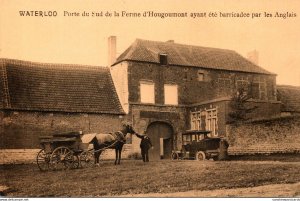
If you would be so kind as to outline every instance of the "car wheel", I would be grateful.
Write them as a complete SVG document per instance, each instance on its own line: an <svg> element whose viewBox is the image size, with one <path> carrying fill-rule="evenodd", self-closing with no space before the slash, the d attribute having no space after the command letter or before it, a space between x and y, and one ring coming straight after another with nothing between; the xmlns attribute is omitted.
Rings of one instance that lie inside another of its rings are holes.
<svg viewBox="0 0 300 201"><path fill-rule="evenodd" d="M206 156L204 152L202 151L200 151L196 153L196 160L200 161L204 161L206 158Z"/></svg>
<svg viewBox="0 0 300 201"><path fill-rule="evenodd" d="M171 154L171 159L174 160L179 160L179 156L178 153L174 152Z"/></svg>

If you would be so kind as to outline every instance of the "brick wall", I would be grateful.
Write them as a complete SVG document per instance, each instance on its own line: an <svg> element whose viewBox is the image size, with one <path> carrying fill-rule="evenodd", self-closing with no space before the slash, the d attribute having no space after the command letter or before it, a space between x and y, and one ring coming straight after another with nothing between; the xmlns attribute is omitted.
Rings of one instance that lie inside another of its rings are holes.
<svg viewBox="0 0 300 201"><path fill-rule="evenodd" d="M37 153L40 149L39 140L39 136L51 135L55 132L77 131L81 130L84 133L91 133L95 132L100 133L105 133L118 131L121 127L121 123L124 119L116 115L79 114L73 113L61 113L39 112L12 112L14 111L8 112L0 111L0 137L1 141L0 146L0 164L7 163L34 163ZM111 149L107 149L101 156L102 159L115 159L115 152ZM131 152L131 144L126 144L123 149L122 157L127 159Z"/></svg>
<svg viewBox="0 0 300 201"><path fill-rule="evenodd" d="M39 148L39 136L50 135L56 132L79 131L83 131L83 133L90 133L94 132L101 133L106 133L120 130L122 118L117 115L77 114L78 113L60 113L38 112L26 112L0 111L0 118L1 125L0 134L1 141L0 145L0 149L32 149Z"/></svg>
<svg viewBox="0 0 300 201"><path fill-rule="evenodd" d="M128 62L128 73L129 95L129 102L140 102L140 80L150 80L154 82L155 86L155 103L160 104L164 104L164 84L177 84L179 97L178 100L179 104L189 104L203 102L226 96L230 96L237 91L237 81L242 80L247 81L251 87L253 82L259 82L264 81L266 85L265 91L267 95L265 100L276 100L275 88L276 78L274 75L266 75L250 73L235 72L220 70L216 70L193 67L171 66L163 66L155 64L136 62ZM198 81L198 74L203 72L204 76L203 81Z"/></svg>
<svg viewBox="0 0 300 201"><path fill-rule="evenodd" d="M229 150L230 154L243 154L266 153L289 153L300 152L300 119L299 115L294 117L290 117L278 118L271 120L264 120L247 123L243 124L227 125L227 136L230 146Z"/></svg>

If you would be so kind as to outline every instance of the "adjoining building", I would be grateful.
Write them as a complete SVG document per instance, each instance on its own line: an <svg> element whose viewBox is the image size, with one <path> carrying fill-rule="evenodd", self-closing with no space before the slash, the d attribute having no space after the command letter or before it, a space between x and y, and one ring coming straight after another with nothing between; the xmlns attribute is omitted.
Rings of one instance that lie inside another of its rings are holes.
<svg viewBox="0 0 300 201"><path fill-rule="evenodd" d="M30 62L10 59L1 59L0 62L0 135L1 140L0 149L33 149L39 148L39 136L50 135L56 132L76 131L105 133L119 130L125 114L120 103L108 68L103 67L62 64L54 64Z"/></svg>
<svg viewBox="0 0 300 201"><path fill-rule="evenodd" d="M282 102L282 104L281 111L282 115L287 116L296 115L300 115L300 87L294 86L283 85L279 85L277 86L278 94L278 100Z"/></svg>

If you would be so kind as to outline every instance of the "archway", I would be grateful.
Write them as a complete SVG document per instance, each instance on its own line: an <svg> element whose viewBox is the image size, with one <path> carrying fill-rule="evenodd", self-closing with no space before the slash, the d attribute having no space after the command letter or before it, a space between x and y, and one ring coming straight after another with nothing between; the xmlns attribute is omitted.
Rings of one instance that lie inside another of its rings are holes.
<svg viewBox="0 0 300 201"><path fill-rule="evenodd" d="M172 150L173 138L173 129L171 125L167 123L163 122L152 122L148 127L146 132L148 136L149 136L154 147L153 149L150 149L149 154L150 160L169 159L171 155Z"/></svg>

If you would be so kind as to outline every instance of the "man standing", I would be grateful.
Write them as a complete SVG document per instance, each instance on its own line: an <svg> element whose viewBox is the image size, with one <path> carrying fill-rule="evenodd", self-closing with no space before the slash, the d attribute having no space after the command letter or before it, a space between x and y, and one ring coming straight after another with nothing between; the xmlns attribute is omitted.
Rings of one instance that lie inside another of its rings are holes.
<svg viewBox="0 0 300 201"><path fill-rule="evenodd" d="M149 158L148 151L152 146L153 148L150 138L146 135L145 134L143 135L136 133L136 136L141 139L140 145L142 158L143 158L143 162L149 162Z"/></svg>
<svg viewBox="0 0 300 201"><path fill-rule="evenodd" d="M228 160L228 150L229 144L225 138L221 138L220 142L220 146L219 149L220 147L220 152L218 158L218 160Z"/></svg>

